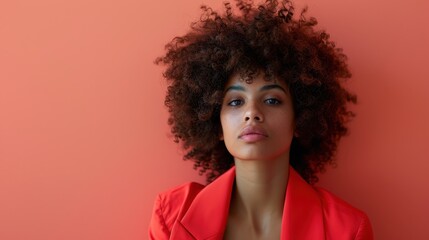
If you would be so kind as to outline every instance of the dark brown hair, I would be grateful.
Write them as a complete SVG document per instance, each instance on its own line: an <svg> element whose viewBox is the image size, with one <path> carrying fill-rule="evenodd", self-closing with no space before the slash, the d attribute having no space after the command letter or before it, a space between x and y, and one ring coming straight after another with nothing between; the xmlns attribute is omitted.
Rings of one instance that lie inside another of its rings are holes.
<svg viewBox="0 0 429 240"><path fill-rule="evenodd" d="M290 153L290 163L308 183L314 183L318 180L316 173L324 171L326 164L333 164L339 139L347 133L346 123L355 115L347 109L347 102L356 103L356 96L347 91L341 82L351 77L346 62L346 57L340 48L336 47L325 31L315 29L317 22L315 18L306 18L305 13L307 9L303 9L298 19L294 19L294 5L289 1L268 0L262 4L255 6L252 1L238 0L234 9L229 2L224 4L225 13L221 14L204 5L201 8L203 12L199 21L192 23L190 31L183 36L174 38L166 47L166 54L154 62L167 65L163 75L169 84L165 102L170 114L168 122L176 142L180 142L186 152L184 158L193 160L195 168L200 170L200 174L206 173L208 183L234 165L233 157L227 150L223 141L218 140L221 130L220 111L225 83L231 74L238 72L243 76L251 79L258 69L262 69L269 80L277 78L286 82L292 95L296 120L296 130L299 136L293 138Z"/></svg>

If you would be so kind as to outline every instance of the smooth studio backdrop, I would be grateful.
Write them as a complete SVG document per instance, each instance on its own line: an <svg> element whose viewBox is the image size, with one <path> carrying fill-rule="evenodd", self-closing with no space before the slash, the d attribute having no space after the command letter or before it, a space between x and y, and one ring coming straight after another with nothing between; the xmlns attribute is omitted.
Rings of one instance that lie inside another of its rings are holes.
<svg viewBox="0 0 429 240"><path fill-rule="evenodd" d="M163 104L166 86L161 73L163 68L154 65L153 60L162 54L164 45L175 36L184 34L192 21L199 19L199 5L206 3L218 8L223 1L206 0L158 1L136 0L108 1L84 0L69 1L57 0L18 0L0 2L0 240L132 240L145 239L154 199L157 193L188 181L205 182L192 168L192 163L181 161L181 151L170 138L167 123L167 112ZM353 77L347 87L359 95L359 103L354 109L358 116L350 126L351 134L342 140L338 157L338 167L321 176L319 184L359 208L367 212L373 223L376 240L429 239L427 220L429 213L429 155L428 150L429 128L429 69L428 65L429 47L429 3L423 0L400 1L396 0L307 0L298 2L300 6L307 3L310 8L309 14L318 18L321 28L326 29L337 43L348 55Z"/></svg>

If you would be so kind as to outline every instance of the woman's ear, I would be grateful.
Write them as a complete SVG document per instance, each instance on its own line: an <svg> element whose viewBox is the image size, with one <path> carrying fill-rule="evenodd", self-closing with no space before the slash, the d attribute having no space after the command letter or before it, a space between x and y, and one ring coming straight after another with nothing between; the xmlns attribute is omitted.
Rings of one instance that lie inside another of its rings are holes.
<svg viewBox="0 0 429 240"><path fill-rule="evenodd" d="M220 141L223 141L224 139L223 133L220 133L219 138Z"/></svg>

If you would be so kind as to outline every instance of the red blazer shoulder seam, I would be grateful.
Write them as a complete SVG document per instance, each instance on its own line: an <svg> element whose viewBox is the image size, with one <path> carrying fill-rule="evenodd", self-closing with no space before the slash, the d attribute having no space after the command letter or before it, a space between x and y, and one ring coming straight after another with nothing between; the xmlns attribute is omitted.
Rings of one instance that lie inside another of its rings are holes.
<svg viewBox="0 0 429 240"><path fill-rule="evenodd" d="M165 229L169 234L170 235L171 233L166 224L165 219L163 205L164 200L161 195L160 193L157 197L159 202L158 208L159 210L160 221L162 225L163 229Z"/></svg>

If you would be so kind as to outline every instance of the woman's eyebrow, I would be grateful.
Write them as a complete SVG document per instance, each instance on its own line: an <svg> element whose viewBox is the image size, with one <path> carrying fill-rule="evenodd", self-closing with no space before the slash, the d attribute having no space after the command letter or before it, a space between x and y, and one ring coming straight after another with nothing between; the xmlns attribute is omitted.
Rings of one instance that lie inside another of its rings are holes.
<svg viewBox="0 0 429 240"><path fill-rule="evenodd" d="M279 85L275 84L271 84L269 85L265 85L259 89L261 90L259 91L264 91L272 89L279 89L285 93L287 93L285 89Z"/></svg>
<svg viewBox="0 0 429 240"><path fill-rule="evenodd" d="M287 93L285 89L279 85L275 84L271 84L269 85L265 85L258 90L261 91L266 91L272 89L278 89L284 92L285 93ZM237 85L233 85L229 87L225 90L225 93L231 90L241 91L245 91L245 88L243 86Z"/></svg>
<svg viewBox="0 0 429 240"><path fill-rule="evenodd" d="M242 86L237 85L233 85L229 87L225 90L225 93L231 90L244 91L245 91L245 88Z"/></svg>

